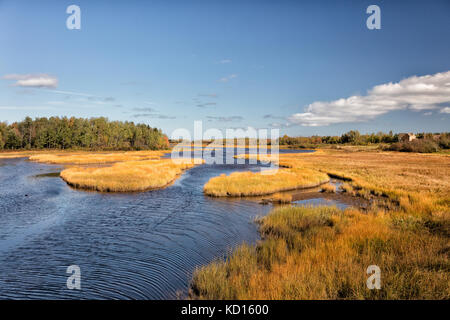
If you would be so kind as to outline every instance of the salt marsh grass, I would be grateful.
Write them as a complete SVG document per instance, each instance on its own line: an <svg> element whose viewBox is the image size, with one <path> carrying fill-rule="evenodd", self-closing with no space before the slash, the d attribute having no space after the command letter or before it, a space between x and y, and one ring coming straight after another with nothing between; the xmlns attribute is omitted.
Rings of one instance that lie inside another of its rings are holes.
<svg viewBox="0 0 450 320"><path fill-rule="evenodd" d="M445 155L432 155L366 151L326 150L319 153L307 154L281 154L279 164L289 168L318 171L346 180L340 188L352 196L370 199L373 205L366 212L352 207L343 211L333 207L284 207L276 209L259 221L262 241L253 246L244 244L236 249L225 260L218 260L196 270L191 285L191 298L208 299L450 299L450 264L449 260L450 214L450 158ZM369 290L366 286L367 275L366 270L369 265L378 265L381 269L382 286L380 290ZM259 179L271 179L268 175ZM268 181L258 181L264 185Z"/></svg>
<svg viewBox="0 0 450 320"><path fill-rule="evenodd" d="M255 173L251 172L236 172L227 176L223 175L210 179L204 187L205 194L213 196L232 196L236 197L245 196L255 196L271 194L277 192L297 189L317 186L328 181L328 176L324 173L308 169L303 170L293 169L281 169L271 174L263 174L260 172Z"/></svg>
<svg viewBox="0 0 450 320"><path fill-rule="evenodd" d="M450 264L448 258L448 237L428 229L424 220L415 221L415 230L403 221L408 215L400 214L391 215L380 212L364 214L355 209L340 210L333 207L284 207L275 210L260 221L260 230L263 240L257 246L243 245L239 247L224 261L217 261L197 269L194 274L192 284L191 297L203 299L450 299ZM369 290L366 286L367 266L377 264L382 270L382 290Z"/></svg>
<svg viewBox="0 0 450 320"><path fill-rule="evenodd" d="M59 164L96 164L129 161L131 161L158 159L169 151L157 150L159 151L140 151L118 152L109 153L95 152L85 152L63 153L39 154L30 156L28 160L42 163Z"/></svg>
<svg viewBox="0 0 450 320"><path fill-rule="evenodd" d="M122 192L143 191L152 189L165 187L173 181L185 170L195 166L190 159L186 161L175 163L168 159L162 160L148 160L119 162L111 166L98 168L88 167L73 167L62 171L60 175L62 179L72 186L76 188L106 192Z"/></svg>

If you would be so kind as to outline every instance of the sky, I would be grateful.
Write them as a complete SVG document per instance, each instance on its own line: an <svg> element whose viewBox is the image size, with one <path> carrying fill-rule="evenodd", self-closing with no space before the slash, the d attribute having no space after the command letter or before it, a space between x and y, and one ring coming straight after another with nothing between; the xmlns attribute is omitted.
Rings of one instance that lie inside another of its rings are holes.
<svg viewBox="0 0 450 320"><path fill-rule="evenodd" d="M450 1L285 1L216 0L150 1L42 1L0 0L0 121L15 122L27 117L73 116L86 118L104 116L112 120L134 121L161 128L167 135L179 128L193 129L195 120L203 120L203 128L279 128L281 135L339 135L353 128L362 132L435 132L450 131ZM81 9L81 29L68 29L66 8L74 4ZM380 7L381 29L368 29L366 21L371 14L366 13L367 7L374 4Z"/></svg>

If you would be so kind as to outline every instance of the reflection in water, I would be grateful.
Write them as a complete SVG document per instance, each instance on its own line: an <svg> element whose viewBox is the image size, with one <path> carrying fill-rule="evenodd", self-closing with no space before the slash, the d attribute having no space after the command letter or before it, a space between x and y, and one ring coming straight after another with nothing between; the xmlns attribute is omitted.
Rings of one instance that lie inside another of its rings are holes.
<svg viewBox="0 0 450 320"><path fill-rule="evenodd" d="M96 299L160 299L175 298L177 291L186 294L190 276L194 268L224 255L233 247L243 242L253 242L258 239L257 227L253 222L255 217L263 215L270 211L271 206L262 206L253 201L241 199L216 199L203 196L202 186L213 176L238 170L258 169L256 165L202 165L188 171L169 188L141 193L112 194L78 191L70 188L60 179L44 174L59 171L60 166L39 164L20 159L3 159L0 164L0 298L62 299L71 298ZM66 289L66 267L75 264L81 267L81 291Z"/></svg>

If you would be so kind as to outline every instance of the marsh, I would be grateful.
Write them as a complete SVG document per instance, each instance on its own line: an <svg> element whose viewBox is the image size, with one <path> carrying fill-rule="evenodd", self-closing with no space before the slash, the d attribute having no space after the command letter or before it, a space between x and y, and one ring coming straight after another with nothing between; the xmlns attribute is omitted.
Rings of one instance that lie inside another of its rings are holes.
<svg viewBox="0 0 450 320"><path fill-rule="evenodd" d="M258 165L201 165L186 171L168 188L146 192L130 193L106 193L82 191L70 187L54 173L65 169L59 164L46 164L29 161L25 158L0 159L0 263L0 296L4 298L57 299L81 298L86 299L162 299L186 296L193 269L225 255L232 249L243 242L254 243L259 237L254 219L268 213L272 206L263 206L254 201L243 199L215 199L204 195L203 186L212 177L237 171L259 170ZM66 268L73 264L81 266L81 290L67 290L66 285Z"/></svg>

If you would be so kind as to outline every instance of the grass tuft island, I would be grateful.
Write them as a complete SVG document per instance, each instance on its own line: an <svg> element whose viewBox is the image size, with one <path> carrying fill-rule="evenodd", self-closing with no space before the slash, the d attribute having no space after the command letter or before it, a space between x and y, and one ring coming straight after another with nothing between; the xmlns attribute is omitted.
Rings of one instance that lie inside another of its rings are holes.
<svg viewBox="0 0 450 320"><path fill-rule="evenodd" d="M61 172L61 178L73 187L87 190L91 190L103 192L125 192L144 191L153 189L162 188L170 184L185 170L193 167L194 163L189 158L187 161L176 163L169 159L157 160L133 161L120 162L108 167L95 168L75 167L66 169Z"/></svg>
<svg viewBox="0 0 450 320"><path fill-rule="evenodd" d="M278 192L306 188L316 187L329 181L328 175L319 171L308 169L299 169L294 168L290 169L283 169L268 171L264 173L258 172L235 172L228 175L223 175L216 177L210 179L204 187L205 194L217 197L228 196L232 197L251 196L256 196L272 194Z"/></svg>

